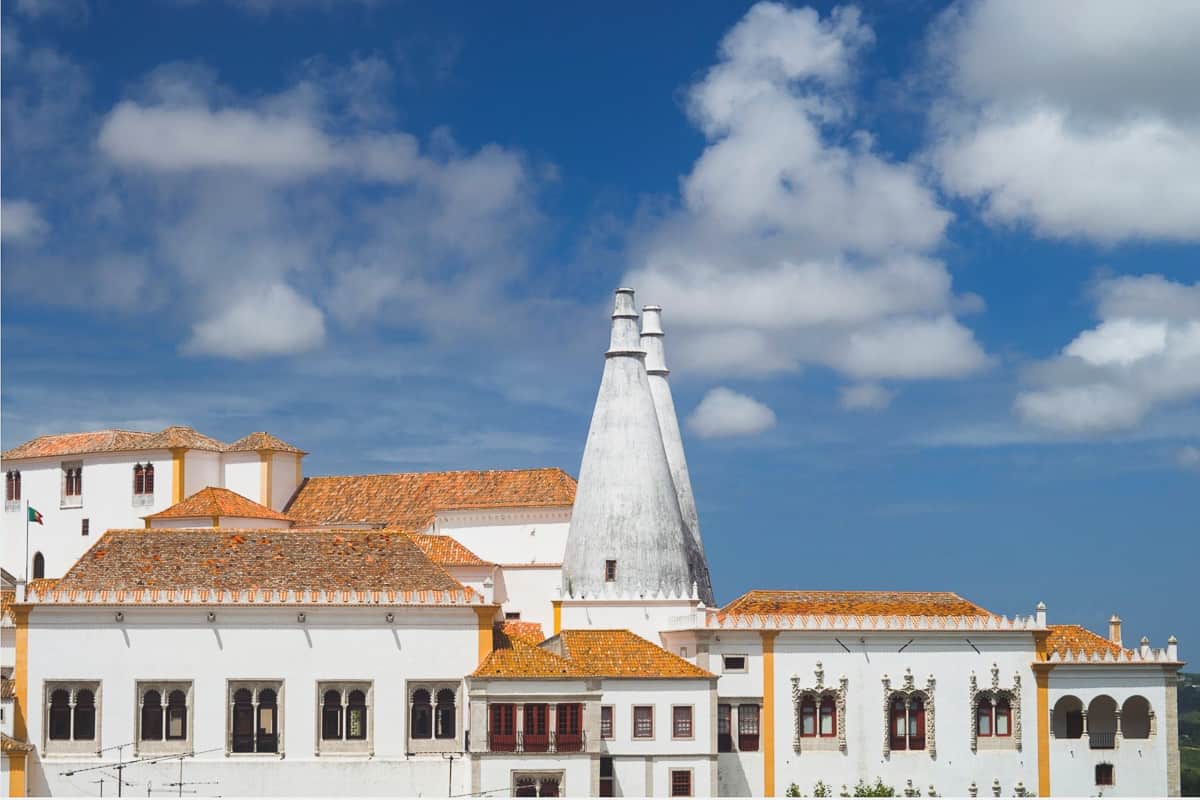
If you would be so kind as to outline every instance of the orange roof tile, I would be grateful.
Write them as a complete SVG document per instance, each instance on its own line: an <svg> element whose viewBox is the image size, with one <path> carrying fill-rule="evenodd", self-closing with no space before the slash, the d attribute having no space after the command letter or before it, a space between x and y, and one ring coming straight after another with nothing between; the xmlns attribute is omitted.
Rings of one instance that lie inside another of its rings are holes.
<svg viewBox="0 0 1200 800"><path fill-rule="evenodd" d="M472 675L478 677L545 678L579 678L588 676L575 663L538 646L518 636L511 635L501 628L494 632L493 651L486 656Z"/></svg>
<svg viewBox="0 0 1200 800"><path fill-rule="evenodd" d="M33 745L27 743L14 738L5 733L0 733L0 752L7 753L25 753L33 750Z"/></svg>
<svg viewBox="0 0 1200 800"><path fill-rule="evenodd" d="M247 435L227 446L226 450L231 452L244 451L260 451L265 450L306 455L306 452L290 444L284 442L268 432L258 431Z"/></svg>
<svg viewBox="0 0 1200 800"><path fill-rule="evenodd" d="M792 591L752 590L726 605L721 612L728 615L874 615L920 616L992 616L988 611L950 592L848 591Z"/></svg>
<svg viewBox="0 0 1200 800"><path fill-rule="evenodd" d="M178 518L239 517L255 519L290 520L290 517L258 503L228 489L220 487L206 487L176 504L156 513L142 518L149 520L168 518Z"/></svg>
<svg viewBox="0 0 1200 800"><path fill-rule="evenodd" d="M621 629L575 629L563 631L543 644L548 649L556 649L565 657L578 664L590 675L597 677L624 678L709 678L714 677L711 673L627 630Z"/></svg>
<svg viewBox="0 0 1200 800"><path fill-rule="evenodd" d="M1082 652L1090 656L1111 654L1118 657L1123 652L1132 655L1133 651L1124 649L1108 639L1081 626L1070 624L1066 625L1047 625L1050 632L1047 638L1048 655L1058 654L1064 657Z"/></svg>
<svg viewBox="0 0 1200 800"><path fill-rule="evenodd" d="M362 523L395 526L410 530L424 530L430 525L437 510L460 507L571 506L577 484L574 478L557 468L472 471L313 477L305 479L285 509L294 518L316 524L329 525Z"/></svg>
<svg viewBox="0 0 1200 800"><path fill-rule="evenodd" d="M2 678L0 681L0 699L5 700L12 700L15 696L15 681L11 678Z"/></svg>
<svg viewBox="0 0 1200 800"><path fill-rule="evenodd" d="M486 566L490 563L483 560L452 537L443 535L408 533L409 537L433 562L443 566Z"/></svg>
<svg viewBox="0 0 1200 800"><path fill-rule="evenodd" d="M288 529L269 529L225 531L218 529L161 529L109 530L74 564L57 584L59 591L83 590L157 588L173 589L208 588L236 591L252 589L277 590L323 590L346 589L411 591L434 590L462 591L464 587L431 560L403 533L374 531L299 531Z"/></svg>
<svg viewBox="0 0 1200 800"><path fill-rule="evenodd" d="M7 617L15 600L15 590L4 590L0 592L0 619Z"/></svg>
<svg viewBox="0 0 1200 800"><path fill-rule="evenodd" d="M502 632L509 637L517 638L532 644L540 644L545 638L541 624L536 622L515 620L505 620L501 627Z"/></svg>
<svg viewBox="0 0 1200 800"><path fill-rule="evenodd" d="M139 449L159 449L186 448L221 452L225 449L226 445L218 440L200 433L188 426L176 426L168 426L163 431L150 435Z"/></svg>

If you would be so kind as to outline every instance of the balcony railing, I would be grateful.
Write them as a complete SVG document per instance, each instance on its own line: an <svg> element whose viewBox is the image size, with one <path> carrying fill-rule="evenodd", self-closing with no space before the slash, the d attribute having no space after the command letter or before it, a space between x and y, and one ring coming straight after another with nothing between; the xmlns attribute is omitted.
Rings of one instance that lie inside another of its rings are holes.
<svg viewBox="0 0 1200 800"><path fill-rule="evenodd" d="M585 751L585 733L557 733L537 734L521 732L513 734L488 733L489 752L544 753L568 753Z"/></svg>
<svg viewBox="0 0 1200 800"><path fill-rule="evenodd" d="M1090 749L1099 749L1104 750L1116 748L1116 736L1115 732L1101 732L1089 731L1088 734Z"/></svg>

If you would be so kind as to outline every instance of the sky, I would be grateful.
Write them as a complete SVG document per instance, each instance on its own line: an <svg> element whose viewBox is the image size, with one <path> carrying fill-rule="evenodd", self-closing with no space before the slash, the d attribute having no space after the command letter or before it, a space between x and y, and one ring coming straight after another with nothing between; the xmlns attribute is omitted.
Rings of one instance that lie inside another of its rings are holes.
<svg viewBox="0 0 1200 800"><path fill-rule="evenodd" d="M576 475L604 358L613 288L629 284L642 304L662 304L671 377L719 602L752 588L952 590L1004 615L1028 614L1043 600L1051 619L1103 630L1111 613L1123 616L1126 641L1200 643L1194 581L1200 564L1200 92L1200 3L1061 4L992 0L804 6L771 3L429 4L324 0L10 0L2 18L2 438L5 449L42 433L187 424L226 441L262 429L307 449L306 474L558 466Z"/></svg>

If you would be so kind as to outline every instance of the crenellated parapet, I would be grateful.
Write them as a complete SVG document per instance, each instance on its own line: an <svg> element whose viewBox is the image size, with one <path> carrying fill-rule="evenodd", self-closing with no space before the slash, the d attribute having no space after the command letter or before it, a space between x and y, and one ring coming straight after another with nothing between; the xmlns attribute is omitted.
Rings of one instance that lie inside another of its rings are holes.
<svg viewBox="0 0 1200 800"><path fill-rule="evenodd" d="M891 615L734 615L712 610L703 610L689 615L672 617L669 622L672 629L745 630L879 631L961 631L965 632L1002 631L1041 631L1046 627L1036 616L989 616L957 615L935 616Z"/></svg>
<svg viewBox="0 0 1200 800"><path fill-rule="evenodd" d="M303 605L346 606L489 606L482 594L468 588L457 590L416 590L412 591L355 589L289 590L248 589L238 590L203 588L166 589L162 588L130 589L55 589L39 590L30 588L26 596L26 602L41 605L72 606L105 605L165 606L220 605L257 606Z"/></svg>

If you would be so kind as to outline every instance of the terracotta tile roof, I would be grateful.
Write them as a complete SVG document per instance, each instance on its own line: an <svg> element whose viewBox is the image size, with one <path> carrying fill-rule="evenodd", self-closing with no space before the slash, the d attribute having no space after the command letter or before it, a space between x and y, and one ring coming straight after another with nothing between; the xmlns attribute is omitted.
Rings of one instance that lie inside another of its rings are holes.
<svg viewBox="0 0 1200 800"><path fill-rule="evenodd" d="M5 590L0 592L0 620L8 617L12 606L15 601L15 590Z"/></svg>
<svg viewBox="0 0 1200 800"><path fill-rule="evenodd" d="M4 733L0 733L0 752L7 753L21 753L28 752L33 750L33 745L18 740Z"/></svg>
<svg viewBox="0 0 1200 800"><path fill-rule="evenodd" d="M33 579L28 582L27 590L31 591L44 592L51 590L57 586L59 579L41 578L43 579Z"/></svg>
<svg viewBox="0 0 1200 800"><path fill-rule="evenodd" d="M558 649L562 655L579 665L590 675L597 677L624 678L709 678L714 677L711 673L694 665L682 658L627 630L621 629L580 629L563 631L543 644L548 649Z"/></svg>
<svg viewBox="0 0 1200 800"><path fill-rule="evenodd" d="M445 566L487 566L491 562L486 562L451 536L409 533L409 537L434 563Z"/></svg>
<svg viewBox="0 0 1200 800"><path fill-rule="evenodd" d="M502 628L497 628L494 632L493 650L483 660L471 676L480 677L545 678L580 678L588 676L578 665L518 636L511 635Z"/></svg>
<svg viewBox="0 0 1200 800"><path fill-rule="evenodd" d="M268 450L278 452L293 453L307 455L306 451L284 442L268 432L261 431L249 434L227 446L226 450L231 452Z"/></svg>
<svg viewBox="0 0 1200 800"><path fill-rule="evenodd" d="M0 700L12 700L15 696L15 681L11 678L2 678L0 681Z"/></svg>
<svg viewBox="0 0 1200 800"><path fill-rule="evenodd" d="M517 638L532 644L538 644L546 638L540 623L516 620L505 620L501 627L502 632L509 637Z"/></svg>
<svg viewBox="0 0 1200 800"><path fill-rule="evenodd" d="M110 530L94 544L58 582L59 591L154 588L176 589L207 588L235 591L251 589L278 590L324 590L347 589L413 591L434 590L463 590L462 586L431 560L404 533L373 531L302 531L275 529L225 531L210 529L158 529Z"/></svg>
<svg viewBox="0 0 1200 800"><path fill-rule="evenodd" d="M788 591L752 590L731 602L722 609L722 613L728 615L859 615L935 616L992 616L988 611L950 592L844 591Z"/></svg>
<svg viewBox="0 0 1200 800"><path fill-rule="evenodd" d="M260 504L228 489L219 487L206 487L176 504L162 511L142 518L149 520L170 518L217 517L241 517L255 519L290 520L290 517Z"/></svg>
<svg viewBox="0 0 1200 800"><path fill-rule="evenodd" d="M410 530L425 530L431 523L437 510L466 507L567 506L573 504L576 485L574 478L557 468L500 470L315 477L305 479L285 510L296 519L323 525L362 523L394 526Z"/></svg>
<svg viewBox="0 0 1200 800"><path fill-rule="evenodd" d="M113 429L89 432L45 435L26 442L3 453L3 459L51 457L109 452L126 452L184 447L205 450L221 451L226 447L222 442L202 434L187 426L170 426L162 431L154 433Z"/></svg>
<svg viewBox="0 0 1200 800"><path fill-rule="evenodd" d="M1082 651L1090 656L1097 655L1103 656L1109 653L1115 656L1122 655L1123 648L1104 637L1078 625L1048 625L1049 632L1047 639L1048 655L1058 654L1063 657L1076 654ZM1133 651L1124 649L1125 653L1132 655Z"/></svg>

